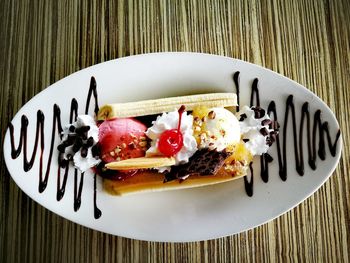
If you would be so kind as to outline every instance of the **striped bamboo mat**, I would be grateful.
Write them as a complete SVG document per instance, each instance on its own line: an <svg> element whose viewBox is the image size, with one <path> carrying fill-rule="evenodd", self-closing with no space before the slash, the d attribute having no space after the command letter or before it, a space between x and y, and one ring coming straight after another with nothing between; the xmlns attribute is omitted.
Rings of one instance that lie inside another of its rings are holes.
<svg viewBox="0 0 350 263"><path fill-rule="evenodd" d="M349 262L350 232L350 181L348 173L350 168L348 140L349 136L350 66L350 2L346 0L300 1L265 0L259 1L159 0L123 0L119 1L101 0L92 1L8 0L1 1L0 16L0 66L1 148L6 126L20 107L36 94L61 78L78 70L97 63L120 57L143 53L163 51L190 51L217 54L238 58L258 64L278 72L304 85L323 99L335 113L340 123L345 143L341 161L332 177L312 196L290 212L262 226L238 235L209 241L179 244L144 242L103 234L72 223L50 212L30 199L15 185L7 171L1 154L0 199L0 262L139 262L276 262Z"/></svg>

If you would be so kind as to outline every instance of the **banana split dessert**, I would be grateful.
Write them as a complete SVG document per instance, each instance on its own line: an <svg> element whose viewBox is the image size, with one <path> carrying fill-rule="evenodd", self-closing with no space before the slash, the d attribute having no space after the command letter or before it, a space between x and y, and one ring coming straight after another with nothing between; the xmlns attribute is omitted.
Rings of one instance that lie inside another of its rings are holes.
<svg viewBox="0 0 350 263"><path fill-rule="evenodd" d="M102 106L95 117L88 115L79 115L75 122L65 126L62 133L62 141L58 146L60 167L66 167L71 161L75 167L82 172L92 169L103 178L104 189L113 195L122 195L132 193L186 188L202 186L230 181L247 175L254 156L264 155L276 139L279 127L278 123L270 119L266 111L259 107L253 107L243 106L240 111L234 112L237 102L237 97L235 93L211 93L125 103L109 104Z"/></svg>

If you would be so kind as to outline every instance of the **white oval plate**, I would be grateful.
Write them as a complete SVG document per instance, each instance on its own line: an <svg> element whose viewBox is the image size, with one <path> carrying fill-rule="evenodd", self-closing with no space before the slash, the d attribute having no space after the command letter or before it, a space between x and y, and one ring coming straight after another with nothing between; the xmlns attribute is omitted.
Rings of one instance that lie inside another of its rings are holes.
<svg viewBox="0 0 350 263"><path fill-rule="evenodd" d="M71 169L64 197L60 202L56 201L57 169L57 150L53 154L53 159L47 187L43 193L38 193L39 171L39 155L36 159L33 168L27 172L23 172L23 153L16 159L11 158L9 129L4 140L4 154L8 170L19 187L34 200L48 209L70 220L90 228L116 235L143 240L156 241L194 241L211 239L238 233L260 225L288 211L313 193L327 180L334 170L341 155L342 139L338 140L337 151L334 157L330 155L328 147L326 147L327 158L323 161L317 158L317 171L312 170L306 163L304 176L299 176L295 170L293 140L287 140L288 178L283 182L278 175L278 165L275 145L269 150L274 160L269 166L270 178L268 183L264 183L260 177L259 157L255 161L254 194L251 198L246 194L243 179L223 184L193 189L133 195L124 197L114 197L104 192L99 177L97 181L97 205L103 215L98 219L94 219L93 206L94 181L92 173L86 172L80 208L76 213L73 208L74 190L74 174ZM297 122L300 118L300 106L306 101L310 102L310 111L312 115L319 108L322 112L322 120L329 122L330 132L333 141L339 128L338 122L332 112L316 95L297 83L267 69L242 61L225 57L193 53L160 53L135 56L109 61L85 69L71 75L55 83L37 95L21 108L12 121L15 129L15 145L18 146L21 117L24 113L29 118L28 137L28 156L32 152L35 134L36 113L40 108L45 115L45 134L44 167L47 160L51 137L53 104L57 103L61 109L62 125L68 124L71 99L76 98L80 106L79 113L83 114L91 76L96 78L100 106L106 103L132 101L206 92L231 92L236 90L232 78L233 72L240 71L241 105L249 104L252 83L255 78L259 78L259 85L261 105L266 108L271 99L276 101L279 121L283 127L286 97L292 93L296 107ZM307 152L305 147L303 156L307 161ZM93 113L93 102L89 112ZM58 143L56 135L55 149Z"/></svg>

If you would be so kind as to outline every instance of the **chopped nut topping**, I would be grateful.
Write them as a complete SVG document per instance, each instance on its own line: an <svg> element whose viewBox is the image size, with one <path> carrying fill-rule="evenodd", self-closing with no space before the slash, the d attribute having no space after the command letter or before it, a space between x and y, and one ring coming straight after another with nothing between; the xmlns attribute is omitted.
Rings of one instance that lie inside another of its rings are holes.
<svg viewBox="0 0 350 263"><path fill-rule="evenodd" d="M267 136L268 134L268 130L264 127L260 129L260 132L263 136Z"/></svg>
<svg viewBox="0 0 350 263"><path fill-rule="evenodd" d="M144 147L148 144L147 143L146 141L141 141L140 143L139 141L139 146Z"/></svg>
<svg viewBox="0 0 350 263"><path fill-rule="evenodd" d="M240 117L239 121L244 121L245 118L246 120L247 116L244 112L244 114L241 114Z"/></svg>
<svg viewBox="0 0 350 263"><path fill-rule="evenodd" d="M217 114L213 111L210 111L208 114L208 118L211 119L215 119L216 115Z"/></svg>
<svg viewBox="0 0 350 263"><path fill-rule="evenodd" d="M202 138L206 139L207 138L207 134L203 132L203 133L200 134L200 138Z"/></svg>
<svg viewBox="0 0 350 263"><path fill-rule="evenodd" d="M126 148L126 143L122 143L121 147L122 145L122 148Z"/></svg>
<svg viewBox="0 0 350 263"><path fill-rule="evenodd" d="M115 152L113 151L111 151L110 154L113 158L115 156Z"/></svg>
<svg viewBox="0 0 350 263"><path fill-rule="evenodd" d="M222 129L220 129L220 134L224 137L226 133L226 131Z"/></svg>
<svg viewBox="0 0 350 263"><path fill-rule="evenodd" d="M135 149L136 147L134 143L132 142L128 144L128 147L131 149Z"/></svg>
<svg viewBox="0 0 350 263"><path fill-rule="evenodd" d="M201 129L199 126L195 126L194 130L198 132L202 130Z"/></svg>
<svg viewBox="0 0 350 263"><path fill-rule="evenodd" d="M194 120L194 124L200 126L202 126L202 121L198 118L200 117L195 117Z"/></svg>
<svg viewBox="0 0 350 263"><path fill-rule="evenodd" d="M207 118L204 116L201 120L202 122L206 122Z"/></svg>
<svg viewBox="0 0 350 263"><path fill-rule="evenodd" d="M268 125L269 125L273 122L269 119L264 119L261 123L261 125L265 126Z"/></svg>

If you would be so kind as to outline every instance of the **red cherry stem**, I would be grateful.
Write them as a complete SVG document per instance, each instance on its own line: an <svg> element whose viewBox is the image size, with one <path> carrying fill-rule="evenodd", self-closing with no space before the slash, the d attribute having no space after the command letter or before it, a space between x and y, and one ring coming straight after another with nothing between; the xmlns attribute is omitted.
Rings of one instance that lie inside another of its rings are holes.
<svg viewBox="0 0 350 263"><path fill-rule="evenodd" d="M178 132L180 132L181 121L183 112L185 111L185 107L183 104L179 109L178 111L179 115L178 129L177 127Z"/></svg>

